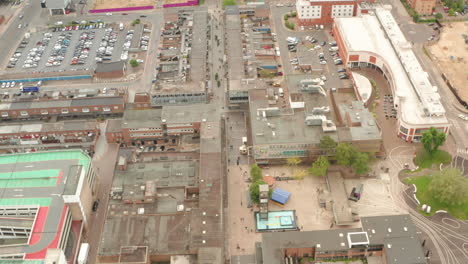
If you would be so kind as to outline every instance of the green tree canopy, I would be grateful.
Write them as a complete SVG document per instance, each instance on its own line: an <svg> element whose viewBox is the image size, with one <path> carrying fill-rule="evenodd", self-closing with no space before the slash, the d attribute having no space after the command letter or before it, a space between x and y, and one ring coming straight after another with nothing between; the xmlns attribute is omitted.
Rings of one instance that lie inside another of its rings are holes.
<svg viewBox="0 0 468 264"><path fill-rule="evenodd" d="M131 59L133 60L129 60L131 61L129 62L132 67L136 67L140 65L139 64L136 59Z"/></svg>
<svg viewBox="0 0 468 264"><path fill-rule="evenodd" d="M459 169L453 168L447 168L434 174L431 182L429 186L429 192L440 202L449 205L458 205L463 203L467 201L468 185L468 179L465 179Z"/></svg>
<svg viewBox="0 0 468 264"><path fill-rule="evenodd" d="M263 178L262 173L262 169L256 164L254 164L251 166L250 173L252 181L252 182L256 182L262 180Z"/></svg>
<svg viewBox="0 0 468 264"><path fill-rule="evenodd" d="M339 143L336 149L336 156L338 164L353 168L357 174L363 174L369 171L368 163L369 165L369 155L366 153L362 153L358 151L351 145L347 143Z"/></svg>
<svg viewBox="0 0 468 264"><path fill-rule="evenodd" d="M287 158L287 165L293 167L291 166L295 166L299 165L302 162L300 158L296 157L289 157L291 158Z"/></svg>
<svg viewBox="0 0 468 264"><path fill-rule="evenodd" d="M352 166L355 170L357 174L363 174L368 172L369 170L369 165L368 167L369 161L369 156L367 153L357 152L357 153L353 161Z"/></svg>
<svg viewBox="0 0 468 264"><path fill-rule="evenodd" d="M347 143L340 143L336 148L336 156L338 164L351 167L353 160L357 153L357 150L349 144Z"/></svg>
<svg viewBox="0 0 468 264"><path fill-rule="evenodd" d="M257 203L259 203L259 185L263 184L267 184L262 180L258 180L260 181L253 182L250 186L249 191L250 191L250 195L252 202Z"/></svg>
<svg viewBox="0 0 468 264"><path fill-rule="evenodd" d="M337 143L329 136L323 136L320 140L319 146L323 153L328 156L333 154L334 153L337 146Z"/></svg>
<svg viewBox="0 0 468 264"><path fill-rule="evenodd" d="M439 132L436 128L432 127L430 129L424 132L423 133L421 141L423 145L425 150L431 155L435 153L441 145L445 142L446 138L446 136L444 132Z"/></svg>
<svg viewBox="0 0 468 264"><path fill-rule="evenodd" d="M329 161L328 160L325 156L320 156L312 165L309 169L309 171L312 175L316 176L321 177L325 176L330 165Z"/></svg>
<svg viewBox="0 0 468 264"><path fill-rule="evenodd" d="M439 20L443 18L443 15L440 13L436 13L435 16L435 18Z"/></svg>

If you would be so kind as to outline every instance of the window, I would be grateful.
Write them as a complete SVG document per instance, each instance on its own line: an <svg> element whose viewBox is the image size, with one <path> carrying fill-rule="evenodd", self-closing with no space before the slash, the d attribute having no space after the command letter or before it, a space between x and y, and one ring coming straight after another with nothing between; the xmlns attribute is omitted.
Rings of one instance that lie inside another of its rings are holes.
<svg viewBox="0 0 468 264"><path fill-rule="evenodd" d="M64 109L61 109L61 113L64 114L68 114L69 112L70 111L66 108L62 108Z"/></svg>
<svg viewBox="0 0 468 264"><path fill-rule="evenodd" d="M73 111L76 112L79 110L77 108L73 108Z"/></svg>
<svg viewBox="0 0 468 264"><path fill-rule="evenodd" d="M42 110L41 111L42 116L43 115L47 115L48 113L48 111L44 109Z"/></svg>
<svg viewBox="0 0 468 264"><path fill-rule="evenodd" d="M89 108L82 108L82 112L86 113L90 112Z"/></svg>
<svg viewBox="0 0 468 264"><path fill-rule="evenodd" d="M21 111L20 114L22 116L28 116L28 112L26 111Z"/></svg>
<svg viewBox="0 0 468 264"><path fill-rule="evenodd" d="M99 110L99 108L98 107L94 107L94 110Z"/></svg>
<svg viewBox="0 0 468 264"><path fill-rule="evenodd" d="M110 107L103 107L103 111L107 112L111 111Z"/></svg>
<svg viewBox="0 0 468 264"><path fill-rule="evenodd" d="M119 109L119 106L114 106L114 109L117 110Z"/></svg>
<svg viewBox="0 0 468 264"><path fill-rule="evenodd" d="M1 116L4 117L8 117L8 112L1 112Z"/></svg>

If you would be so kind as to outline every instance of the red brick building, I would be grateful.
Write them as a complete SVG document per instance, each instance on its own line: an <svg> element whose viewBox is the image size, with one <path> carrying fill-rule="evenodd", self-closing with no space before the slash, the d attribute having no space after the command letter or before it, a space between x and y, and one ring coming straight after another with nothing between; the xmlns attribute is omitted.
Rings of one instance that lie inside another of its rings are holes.
<svg viewBox="0 0 468 264"><path fill-rule="evenodd" d="M436 0L408 0L408 3L418 14L423 15L431 15L436 4Z"/></svg>
<svg viewBox="0 0 468 264"><path fill-rule="evenodd" d="M75 118L84 117L113 116L121 116L124 111L124 99L120 96L113 96L111 97L73 98L69 99L65 98L60 98L56 99L47 97L28 100L22 100L2 101L0 104L0 120L4 121L13 120L44 119L48 119L52 117L71 117Z"/></svg>
<svg viewBox="0 0 468 264"><path fill-rule="evenodd" d="M368 2L372 3L374 0L367 1L359 0L296 0L296 7L298 22L299 26L304 26L327 25L333 23L334 18L341 17L349 17L356 16L357 10L358 5L363 2Z"/></svg>

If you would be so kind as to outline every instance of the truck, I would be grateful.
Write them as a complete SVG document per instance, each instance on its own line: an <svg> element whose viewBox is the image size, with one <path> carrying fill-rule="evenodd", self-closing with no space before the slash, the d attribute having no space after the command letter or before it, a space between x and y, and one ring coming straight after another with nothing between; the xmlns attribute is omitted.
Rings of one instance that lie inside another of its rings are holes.
<svg viewBox="0 0 468 264"><path fill-rule="evenodd" d="M78 264L86 264L87 262L88 255L89 251L89 243L82 243L80 247L79 253L77 261Z"/></svg>
<svg viewBox="0 0 468 264"><path fill-rule="evenodd" d="M31 92L37 92L39 91L39 87L35 86L31 86L33 87L22 87L21 86L20 91L24 93Z"/></svg>
<svg viewBox="0 0 468 264"><path fill-rule="evenodd" d="M279 88L278 91L278 93L280 97L284 97L284 92L283 88Z"/></svg>
<svg viewBox="0 0 468 264"><path fill-rule="evenodd" d="M242 155L246 155L248 153L247 148L247 137L242 137L242 144L239 148L239 150Z"/></svg>
<svg viewBox="0 0 468 264"><path fill-rule="evenodd" d="M356 202L359 201L362 195L363 189L363 184L358 184L357 186L353 188L351 193L348 199Z"/></svg>

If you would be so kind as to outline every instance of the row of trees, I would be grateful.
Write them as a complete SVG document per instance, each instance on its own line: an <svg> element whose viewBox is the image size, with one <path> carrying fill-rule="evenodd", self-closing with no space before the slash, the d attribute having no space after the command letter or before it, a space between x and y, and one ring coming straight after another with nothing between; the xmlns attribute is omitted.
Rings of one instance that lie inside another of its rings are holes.
<svg viewBox="0 0 468 264"><path fill-rule="evenodd" d="M323 136L320 141L320 147L322 154L312 165L309 169L309 171L312 175L319 176L325 176L331 160L336 160L337 164L345 166L353 169L358 174L363 174L369 172L369 154L360 152L353 146L347 143L336 143L332 138L328 136Z"/></svg>

